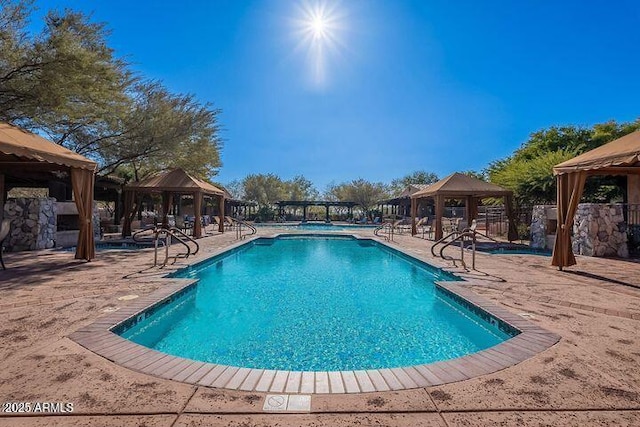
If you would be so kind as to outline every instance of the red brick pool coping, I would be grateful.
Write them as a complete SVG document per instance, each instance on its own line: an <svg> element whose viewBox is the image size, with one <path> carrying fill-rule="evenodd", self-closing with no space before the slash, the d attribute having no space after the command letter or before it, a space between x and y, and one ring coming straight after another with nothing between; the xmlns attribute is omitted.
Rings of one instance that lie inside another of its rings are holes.
<svg viewBox="0 0 640 427"><path fill-rule="evenodd" d="M110 330L125 321L131 319L193 284L197 280L167 278L167 284L149 295L132 301L126 307L102 317L95 322L72 333L69 338L91 351L123 367L154 376L201 386L260 392L322 394L362 393L422 388L465 380L499 371L528 359L549 348L559 341L560 337L472 292L465 285L480 285L470 280L459 282L437 282L438 285L520 331L518 335L486 350L454 359L427 364L385 369L322 372L265 370L213 364L169 355L140 345L123 338ZM211 255L215 256L246 243L241 242ZM397 248L391 247L415 259L413 255Z"/></svg>

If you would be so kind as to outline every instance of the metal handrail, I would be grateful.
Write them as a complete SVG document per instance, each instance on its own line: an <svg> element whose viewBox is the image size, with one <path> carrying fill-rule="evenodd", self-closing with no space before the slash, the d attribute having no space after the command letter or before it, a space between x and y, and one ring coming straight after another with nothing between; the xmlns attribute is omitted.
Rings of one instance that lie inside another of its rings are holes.
<svg viewBox="0 0 640 427"><path fill-rule="evenodd" d="M191 254L196 255L198 252L200 247L196 240L190 236L189 236L177 227L171 227L169 230L173 233L177 232L180 236L184 237L184 239L194 244L195 246L195 251ZM179 239L178 236L175 236L175 233L173 236Z"/></svg>
<svg viewBox="0 0 640 427"><path fill-rule="evenodd" d="M454 241L457 236L457 235L461 233L460 231L454 231L434 242L434 243L431 247L431 252L434 257L438 256L435 252L434 248L441 243L445 242L449 237L455 236Z"/></svg>
<svg viewBox="0 0 640 427"><path fill-rule="evenodd" d="M384 222L379 226L374 229L374 235L378 237L382 237L387 241L393 241L394 239L394 230L393 223L391 222ZM378 234L384 230L384 229L388 229L387 233L382 235Z"/></svg>
<svg viewBox="0 0 640 427"><path fill-rule="evenodd" d="M257 228L251 224L248 223L242 220L236 219L237 218L232 218L232 219L236 225L236 238L237 240L241 240L245 238L246 236L255 235L257 232ZM249 228L250 232L246 234L242 234L242 227L246 227Z"/></svg>
<svg viewBox="0 0 640 427"><path fill-rule="evenodd" d="M152 231L155 233L157 226L153 225L148 225L143 228L133 233L131 237L133 241L139 243L143 241L137 237L140 235L148 231Z"/></svg>
<svg viewBox="0 0 640 427"><path fill-rule="evenodd" d="M466 263L464 259L464 239L469 236L472 240L472 269L475 270L476 239L476 234L479 234L474 230L467 229L461 233L452 240L446 243L441 247L439 255L442 259L452 261L457 268L456 260L462 263L463 268L467 269ZM444 250L449 246L453 244L459 240L460 242L461 254L459 259L444 254ZM434 252L432 246L432 253Z"/></svg>
<svg viewBox="0 0 640 427"><path fill-rule="evenodd" d="M165 228L160 225L146 228L137 232L133 235L134 241L138 241L137 236L142 233L151 230L153 231L154 253L154 266L158 266L158 251L159 247L165 247L165 253L164 260L160 266L161 268L167 265L169 258L174 258L174 264L178 257L188 258L189 256L194 255L199 251L199 244L191 237L187 235L177 227ZM171 245L172 239L174 239L185 247L187 251L186 253L180 253L173 256L169 256L169 248ZM192 252L192 249L188 242L195 244L195 251Z"/></svg>

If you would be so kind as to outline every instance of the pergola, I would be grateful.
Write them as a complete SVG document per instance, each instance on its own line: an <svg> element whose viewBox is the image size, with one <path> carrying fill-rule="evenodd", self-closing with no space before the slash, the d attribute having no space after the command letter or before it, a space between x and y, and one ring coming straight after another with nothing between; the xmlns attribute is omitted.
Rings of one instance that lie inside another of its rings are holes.
<svg viewBox="0 0 640 427"><path fill-rule="evenodd" d="M203 199L205 195L218 197L220 217L224 217L224 204L225 200L224 191L202 180L193 177L182 169L171 169L152 176L144 180L127 184L124 188L124 213L123 237L131 235L131 223L136 212L135 208L137 195L142 194L157 193L161 194L164 218L162 222L166 225L168 213L171 209L174 194L191 194L194 199L194 213L195 217L193 235L197 238L202 236L202 225L201 220ZM224 232L224 221L220 220L218 224L220 232Z"/></svg>
<svg viewBox="0 0 640 427"><path fill-rule="evenodd" d="M431 185L425 189L414 193L411 197L412 235L417 234L416 225L416 218L417 204L419 199L430 197L434 199L435 205L435 240L443 238L442 222L445 200L452 199L465 200L465 205L467 209L467 219L469 223L477 217L478 200L483 198L504 197L506 213L509 221L508 240L517 240L517 233L513 216L512 201L512 192L497 185L460 173L454 173Z"/></svg>
<svg viewBox="0 0 640 427"><path fill-rule="evenodd" d="M552 265L562 268L576 264L571 242L571 231L575 214L582 195L586 178L590 176L601 175L628 175L628 192L637 191L640 186L640 130L632 133L555 166L552 170L557 177L557 200L558 222L552 260Z"/></svg>
<svg viewBox="0 0 640 427"><path fill-rule="evenodd" d="M307 208L310 206L325 206L325 221L330 223L329 210L330 207L347 207L350 216L353 208L358 204L354 202L344 201L300 201L290 200L288 201L280 201L275 203L278 207L281 215L282 211L285 207L290 207L290 206L303 208L303 222L307 220Z"/></svg>
<svg viewBox="0 0 640 427"><path fill-rule="evenodd" d="M0 213L2 213L6 193L5 184L11 180L16 180L32 182L40 182L46 185L49 181L70 176L74 198L79 217L79 232L75 258L90 260L95 258L95 246L92 221L94 186L94 177L97 167L96 163L78 154L39 136L12 125L0 122Z"/></svg>

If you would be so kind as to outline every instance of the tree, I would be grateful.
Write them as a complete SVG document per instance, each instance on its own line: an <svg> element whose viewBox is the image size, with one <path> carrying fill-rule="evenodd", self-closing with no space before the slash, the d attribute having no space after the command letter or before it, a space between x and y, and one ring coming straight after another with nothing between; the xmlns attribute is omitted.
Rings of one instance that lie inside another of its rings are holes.
<svg viewBox="0 0 640 427"><path fill-rule="evenodd" d="M140 179L149 173L172 167L180 167L202 178L211 178L221 165L219 152L222 144L218 119L220 111L209 104L201 104L191 95L173 94L159 83L146 81L131 72L127 63L116 57L106 41L108 32L104 23L91 23L87 16L70 10L47 13L42 34L31 35L27 30L27 24L33 9L31 0L0 0L0 119L47 135L55 142L96 161L102 174L116 173L132 179Z"/></svg>
<svg viewBox="0 0 640 427"><path fill-rule="evenodd" d="M241 181L237 180L233 180L224 185L224 187L230 194L234 199L239 200L245 200L244 187Z"/></svg>
<svg viewBox="0 0 640 427"><path fill-rule="evenodd" d="M319 193L310 180L301 175L298 175L289 181L285 181L285 191L286 193L285 198L289 200L295 200L295 201L316 199L318 197Z"/></svg>
<svg viewBox="0 0 640 427"><path fill-rule="evenodd" d="M269 206L285 198L285 185L279 176L272 174L252 174L254 175L249 175L243 179L242 183L244 190L245 197L250 201L256 202L260 207L265 206Z"/></svg>
<svg viewBox="0 0 640 427"><path fill-rule="evenodd" d="M220 165L219 151L221 146L220 129L217 118L220 112L209 104L202 105L197 102L192 95L177 95L171 93L158 82L147 82L136 85L136 95L132 100L131 109L122 119L119 130L110 137L96 140L93 149L102 156L101 171L113 172L123 165L132 166L136 179L153 172L171 167L180 167L197 176L208 177L215 175Z"/></svg>
<svg viewBox="0 0 640 427"><path fill-rule="evenodd" d="M368 216L373 207L381 201L389 197L389 192L386 186L382 183L373 183L360 178L347 183L337 184L331 184L327 190L328 195L331 199L341 201L352 201L359 205L363 210L366 216Z"/></svg>
<svg viewBox="0 0 640 427"><path fill-rule="evenodd" d="M26 30L29 15L33 12L32 2L0 0L0 113L0 119L46 132L54 141L76 151L83 152L67 139L77 131L89 132L84 127L98 122L102 123L127 105L126 91L133 80L125 62L114 57L112 49L106 45L107 32L104 24L90 23L87 17L80 13L67 10L63 13L49 12L46 17L44 29L40 35L32 36Z"/></svg>
<svg viewBox="0 0 640 427"><path fill-rule="evenodd" d="M533 133L527 141L509 157L491 163L486 172L490 181L514 191L515 199L519 205L527 205L533 203L556 203L556 181L552 169L554 165L614 140L640 128L640 119L633 122L619 124L614 121L597 124L590 128L571 126L555 126ZM625 180L618 177L593 177L586 181L583 198L588 201L599 202L623 199L625 192L623 185Z"/></svg>
<svg viewBox="0 0 640 427"><path fill-rule="evenodd" d="M426 185L434 183L439 180L438 176L434 173L422 170L420 171L416 171L412 173L401 178L392 180L390 186L390 190L392 194L397 195L401 193L410 185L415 184L424 184Z"/></svg>
<svg viewBox="0 0 640 427"><path fill-rule="evenodd" d="M485 171L479 171L470 170L466 171L461 172L466 175L477 179L483 181L487 181L487 177Z"/></svg>

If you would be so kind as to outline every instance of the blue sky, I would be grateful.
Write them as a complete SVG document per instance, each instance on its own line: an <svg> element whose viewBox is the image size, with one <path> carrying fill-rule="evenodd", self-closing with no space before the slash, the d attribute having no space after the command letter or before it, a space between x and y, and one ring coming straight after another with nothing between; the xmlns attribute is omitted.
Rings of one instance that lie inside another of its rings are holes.
<svg viewBox="0 0 640 427"><path fill-rule="evenodd" d="M455 171L484 169L491 161L507 156L523 143L531 132L556 124L589 125L611 119L629 121L640 117L640 54L640 2L632 0L608 1L450 1L354 0L335 2L257 0L111 1L37 1L40 10L69 7L91 13L94 21L106 22L111 30L110 43L119 56L127 58L143 76L160 80L173 91L195 94L201 102L211 102L224 111L220 118L224 128L223 167L215 179L224 183L252 173L275 173L286 179L302 173L322 190L330 181L340 182L358 178L386 182L422 168L443 177ZM304 42L304 9L314 8L324 3L324 35L314 44ZM317 73L317 42L322 46L322 80Z"/></svg>

